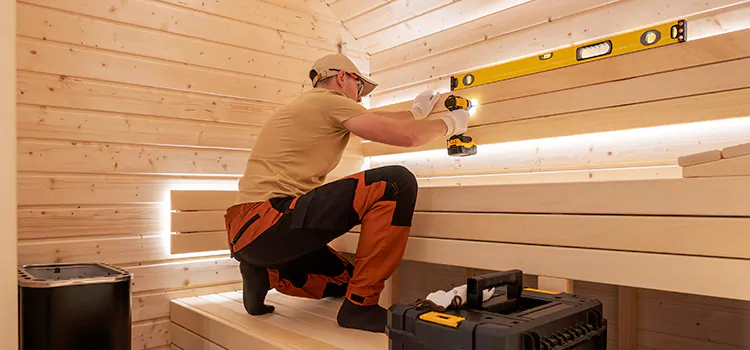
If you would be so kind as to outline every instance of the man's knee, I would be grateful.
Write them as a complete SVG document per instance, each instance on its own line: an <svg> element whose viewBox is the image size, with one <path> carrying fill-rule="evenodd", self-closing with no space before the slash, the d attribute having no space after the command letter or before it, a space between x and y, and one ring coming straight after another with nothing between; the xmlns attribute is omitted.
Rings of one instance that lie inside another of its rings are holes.
<svg viewBox="0 0 750 350"><path fill-rule="evenodd" d="M384 181L387 183L395 185L396 192L395 194L409 198L416 197L418 187L416 178L412 172L406 167L399 165L389 165L368 170L365 175L366 184L370 184L379 181Z"/></svg>

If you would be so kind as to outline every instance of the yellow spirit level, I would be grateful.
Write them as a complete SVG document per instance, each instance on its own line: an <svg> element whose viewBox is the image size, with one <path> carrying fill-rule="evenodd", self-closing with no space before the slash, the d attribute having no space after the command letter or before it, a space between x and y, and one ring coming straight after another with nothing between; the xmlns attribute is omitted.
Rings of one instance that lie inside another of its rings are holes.
<svg viewBox="0 0 750 350"><path fill-rule="evenodd" d="M580 45L566 48L536 56L529 57L489 67L472 72L462 74L451 77L451 91L459 90L550 70L653 48L687 41L687 21L681 20L674 22L668 22L651 28L631 31L606 39L593 41Z"/></svg>

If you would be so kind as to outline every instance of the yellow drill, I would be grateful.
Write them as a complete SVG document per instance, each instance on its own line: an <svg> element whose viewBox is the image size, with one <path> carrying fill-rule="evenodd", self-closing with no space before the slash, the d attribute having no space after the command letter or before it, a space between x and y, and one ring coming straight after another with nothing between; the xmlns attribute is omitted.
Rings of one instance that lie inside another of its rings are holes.
<svg viewBox="0 0 750 350"><path fill-rule="evenodd" d="M477 152L477 146L471 137L463 134L451 136L447 142L447 147L448 155L454 157L461 157L475 155ZM451 111L458 109L464 109L468 111L472 106L471 101L462 97L454 95L449 95L445 102L445 107Z"/></svg>

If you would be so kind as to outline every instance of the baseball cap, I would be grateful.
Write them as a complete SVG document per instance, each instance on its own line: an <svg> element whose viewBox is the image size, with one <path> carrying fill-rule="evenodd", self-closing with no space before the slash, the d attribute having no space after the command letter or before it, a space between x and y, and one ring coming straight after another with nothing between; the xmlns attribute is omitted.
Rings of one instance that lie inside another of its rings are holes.
<svg viewBox="0 0 750 350"><path fill-rule="evenodd" d="M361 95L362 97L366 96L374 90L378 85L360 72L355 65L349 58L342 54L331 54L322 57L315 62L314 63L309 73L313 86L322 79L337 75L340 70L342 70L354 74L362 80L364 86Z"/></svg>

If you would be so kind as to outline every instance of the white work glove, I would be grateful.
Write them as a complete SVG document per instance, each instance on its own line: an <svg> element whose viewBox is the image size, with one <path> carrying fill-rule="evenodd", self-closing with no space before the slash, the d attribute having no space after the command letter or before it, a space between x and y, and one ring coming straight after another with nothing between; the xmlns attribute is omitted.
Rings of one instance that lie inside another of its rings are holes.
<svg viewBox="0 0 750 350"><path fill-rule="evenodd" d="M440 98L440 94L436 93L432 90L426 90L418 95L415 99L412 107L410 111L416 120L425 119L430 114Z"/></svg>
<svg viewBox="0 0 750 350"><path fill-rule="evenodd" d="M427 300L431 301L435 304L447 309L452 306L457 308L465 304L467 297L467 285L465 284L446 292L446 291L441 290L431 293L427 296ZM495 288L483 291L483 301L487 301L494 293ZM455 296L459 296L460 298L456 300Z"/></svg>
<svg viewBox="0 0 750 350"><path fill-rule="evenodd" d="M470 116L469 112L463 109L458 109L448 113L440 118L444 121L447 126L447 130L444 136L449 137L455 135L463 134L467 132L469 118Z"/></svg>

